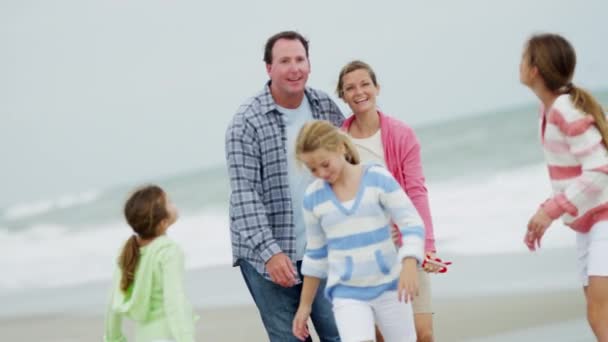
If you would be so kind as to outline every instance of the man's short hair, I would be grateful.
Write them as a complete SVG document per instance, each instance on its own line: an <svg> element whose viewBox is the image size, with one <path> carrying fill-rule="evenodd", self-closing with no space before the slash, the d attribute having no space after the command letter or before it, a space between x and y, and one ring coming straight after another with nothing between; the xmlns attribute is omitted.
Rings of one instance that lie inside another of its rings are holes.
<svg viewBox="0 0 608 342"><path fill-rule="evenodd" d="M307 39L303 37L300 33L293 31L282 31L270 37L267 41L265 45L264 53L264 57L263 59L266 64L272 64L272 51L274 46L277 41L281 39L294 40L299 40L304 47L306 52L307 59L309 54L308 48L309 50L309 43Z"/></svg>

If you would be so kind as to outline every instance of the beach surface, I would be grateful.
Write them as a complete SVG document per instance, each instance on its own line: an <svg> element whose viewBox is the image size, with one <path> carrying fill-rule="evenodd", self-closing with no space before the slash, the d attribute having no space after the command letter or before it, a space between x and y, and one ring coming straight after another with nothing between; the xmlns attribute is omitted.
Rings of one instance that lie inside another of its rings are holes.
<svg viewBox="0 0 608 342"><path fill-rule="evenodd" d="M570 249L554 249L532 255L519 253L476 256L459 256L452 258L454 264L448 274L432 276L434 296L436 341L594 341L585 319L585 306L582 292L577 283L574 262L574 251ZM109 282L102 281L65 288L29 290L0 296L0 301L4 304L0 310L0 329L3 341L100 341L103 334L103 317ZM197 341L267 341L257 310L250 298L237 267L221 266L189 271L187 275L188 293L200 317L197 326ZM132 324L125 322L125 334L132 336Z"/></svg>
<svg viewBox="0 0 608 342"><path fill-rule="evenodd" d="M538 341L539 336L551 337L551 341L591 341L592 337L582 317L584 306L580 293L571 291L520 295L492 296L481 298L458 298L437 300L435 306L436 310L435 323L437 341ZM103 331L103 315L83 315L59 313L0 319L0 330L5 341L46 341L50 342L87 341L100 341ZM197 327L197 341L268 341L254 305L197 309L201 319ZM553 336L551 335L564 329L569 335ZM125 331L131 335L130 325L125 323ZM509 336L520 336L510 340ZM567 330L562 324L568 325Z"/></svg>

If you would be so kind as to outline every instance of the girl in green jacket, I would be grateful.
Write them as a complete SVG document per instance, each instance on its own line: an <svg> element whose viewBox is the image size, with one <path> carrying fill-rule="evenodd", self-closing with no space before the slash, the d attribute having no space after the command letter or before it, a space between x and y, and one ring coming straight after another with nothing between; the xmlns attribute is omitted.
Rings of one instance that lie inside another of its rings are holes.
<svg viewBox="0 0 608 342"><path fill-rule="evenodd" d="M183 287L184 257L180 247L165 235L166 231L176 220L178 216L176 208L161 188L152 184L141 188L134 192L125 204L124 215L134 233L127 241L119 257L114 277L112 292L106 317L104 342L127 342L122 330L122 317L126 316L136 322L135 334L137 342L167 341L184 342L195 341L194 322L195 318L186 298Z"/></svg>

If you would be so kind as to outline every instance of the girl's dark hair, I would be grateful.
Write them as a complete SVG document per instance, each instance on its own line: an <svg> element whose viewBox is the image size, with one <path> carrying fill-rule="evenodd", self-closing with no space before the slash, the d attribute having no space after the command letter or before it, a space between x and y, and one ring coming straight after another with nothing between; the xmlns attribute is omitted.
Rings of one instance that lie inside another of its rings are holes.
<svg viewBox="0 0 608 342"><path fill-rule="evenodd" d="M138 241L138 237L142 239L150 239L158 236L158 228L161 222L170 217L166 207L166 196L164 191L159 187L155 185L149 185L138 189L133 193L127 201L124 207L124 213L126 220L133 230L135 234L130 237L126 242L119 258L119 266L122 272L120 287L125 293L134 281L136 268L140 257L140 251Z"/></svg>
<svg viewBox="0 0 608 342"><path fill-rule="evenodd" d="M565 38L557 34L540 34L532 36L528 41L525 55L530 66L535 66L544 81L546 87L552 92L557 93L569 94L572 101L577 109L593 117L595 124L602 136L604 145L608 148L608 124L603 109L596 99L587 91L574 85L572 79L575 70L576 62L576 55L573 47Z"/></svg>

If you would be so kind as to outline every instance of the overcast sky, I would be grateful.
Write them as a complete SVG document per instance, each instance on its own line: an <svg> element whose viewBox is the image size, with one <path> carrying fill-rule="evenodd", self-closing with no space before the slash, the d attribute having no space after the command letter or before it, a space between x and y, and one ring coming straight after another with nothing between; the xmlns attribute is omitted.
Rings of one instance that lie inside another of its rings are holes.
<svg viewBox="0 0 608 342"><path fill-rule="evenodd" d="M241 102L262 88L266 78L261 52L267 36L285 29L297 29L311 40L312 75L308 84L332 93L339 69L352 58L364 59L376 69L382 88L379 100L383 110L414 125L479 113L535 100L518 82L517 69L523 43L532 32L553 31L566 35L577 49L579 61L575 83L594 89L608 88L607 26L608 1L522 0L496 1L292 1L279 0L265 1L136 1L114 0L84 1L5 1L0 2L0 169L0 206L48 198L123 183L176 174L223 163L223 138L226 125Z"/></svg>

